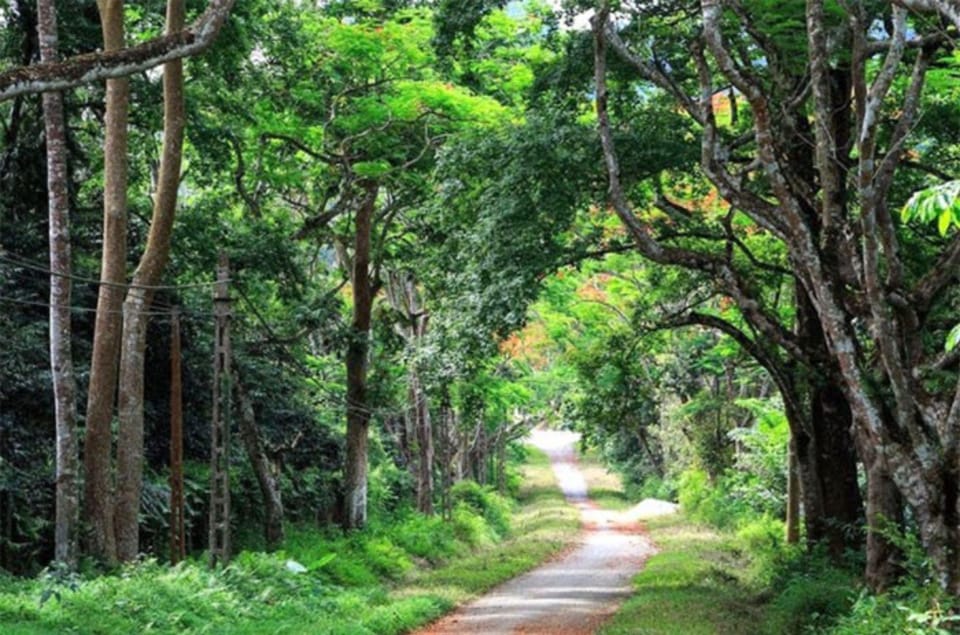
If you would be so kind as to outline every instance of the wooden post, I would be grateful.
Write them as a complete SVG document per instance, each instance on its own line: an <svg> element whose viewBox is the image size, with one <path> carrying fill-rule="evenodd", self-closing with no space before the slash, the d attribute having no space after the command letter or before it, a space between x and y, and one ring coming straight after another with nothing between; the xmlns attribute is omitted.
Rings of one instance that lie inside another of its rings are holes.
<svg viewBox="0 0 960 635"><path fill-rule="evenodd" d="M230 369L231 353L229 328L231 315L231 302L228 289L229 266L226 254L221 252L218 262L214 301L215 327L212 428L211 433L211 492L209 526L210 567L229 562L230 554L230 507L229 462L232 386Z"/></svg>
<svg viewBox="0 0 960 635"><path fill-rule="evenodd" d="M186 557L185 537L183 456L181 358L180 318L178 309L174 308L171 318L171 332L170 355L171 366L170 389L170 423L171 427L170 450L170 558L172 564L176 564Z"/></svg>

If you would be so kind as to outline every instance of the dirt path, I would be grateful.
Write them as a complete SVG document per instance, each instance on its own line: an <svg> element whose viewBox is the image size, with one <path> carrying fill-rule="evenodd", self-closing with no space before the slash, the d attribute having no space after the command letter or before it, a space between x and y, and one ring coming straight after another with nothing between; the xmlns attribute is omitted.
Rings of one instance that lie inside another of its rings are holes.
<svg viewBox="0 0 960 635"><path fill-rule="evenodd" d="M586 483L577 467L574 448L578 436L572 432L533 431L531 442L549 455L560 486L567 498L580 508L584 530L574 548L562 557L507 582L418 633L418 635L495 634L583 635L594 633L602 622L614 613L619 604L630 594L630 580L654 550L648 538L640 532L640 527L626 515L598 509L587 497Z"/></svg>

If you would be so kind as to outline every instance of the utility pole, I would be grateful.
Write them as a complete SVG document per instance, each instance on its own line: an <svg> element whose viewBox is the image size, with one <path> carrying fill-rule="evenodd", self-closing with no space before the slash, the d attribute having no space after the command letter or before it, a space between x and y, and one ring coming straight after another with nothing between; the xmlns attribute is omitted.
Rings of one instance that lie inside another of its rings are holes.
<svg viewBox="0 0 960 635"><path fill-rule="evenodd" d="M180 321L179 309L174 307L171 318L171 332L170 355L171 366L170 389L170 421L171 427L170 450L170 558L172 564L176 564L186 557L185 537L184 506L183 443L181 352Z"/></svg>
<svg viewBox="0 0 960 635"><path fill-rule="evenodd" d="M228 563L230 558L230 507L229 462L232 391L232 381L230 369L231 353L229 326L232 313L228 287L229 279L229 264L225 252L220 252L214 296L215 329L212 426L211 435L211 493L209 527L210 567Z"/></svg>

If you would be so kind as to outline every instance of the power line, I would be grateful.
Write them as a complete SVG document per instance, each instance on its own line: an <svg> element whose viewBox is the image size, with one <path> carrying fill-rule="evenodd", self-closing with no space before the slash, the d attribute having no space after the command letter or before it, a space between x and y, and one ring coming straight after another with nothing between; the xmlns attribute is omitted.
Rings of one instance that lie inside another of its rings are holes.
<svg viewBox="0 0 960 635"><path fill-rule="evenodd" d="M14 266L36 271L47 275L64 278L74 281L89 284L126 289L161 290L175 290L213 287L216 283L215 281L172 285L139 285L131 283L117 283L52 271L47 267L38 263L3 250L0 254L0 263L9 266Z"/></svg>
<svg viewBox="0 0 960 635"><path fill-rule="evenodd" d="M7 302L22 305L48 308L66 308L72 312L85 313L97 313L97 308L72 306L54 305L44 302L26 300L0 295L0 302ZM145 311L141 313L149 316L168 317L172 315L172 311ZM109 314L123 315L123 311L110 310L112 311L105 311Z"/></svg>
<svg viewBox="0 0 960 635"><path fill-rule="evenodd" d="M54 272L34 261L29 260L6 251L0 251L0 265L14 266L36 271L48 275L65 278L78 282L128 289L135 288L150 290L174 290L215 286L216 281L178 285L138 285L108 282L69 274ZM241 300L246 304L270 339L268 343L279 348L290 363L301 373L309 377L314 374L289 349L286 344L278 339L274 330L255 305L239 287L234 286ZM344 395L339 395L327 388L315 386L315 388L326 395L326 402L355 408L371 415L380 415L395 414L394 410L383 408L371 408L367 405L353 402ZM155 301L165 310L141 312L145 315L162 319L171 319L174 310L179 310L181 317L196 318L214 318L213 313L195 311L182 307L174 307L166 303ZM55 306L46 302L26 300L0 295L0 302L47 308ZM98 309L89 307L69 306L70 312L85 313L96 313ZM109 310L108 314L123 315L123 311Z"/></svg>
<svg viewBox="0 0 960 635"><path fill-rule="evenodd" d="M231 287L236 290L240 298L248 307L269 337L266 343L279 349L290 364L298 371L309 378L315 374L290 351L286 343L277 337L275 330L264 317L253 302L247 297L243 290L237 287ZM338 406L350 407L370 415L386 416L396 414L395 410L383 408L372 408L365 404L356 402L345 395L341 395L323 386L315 385L314 389L322 393L321 402L332 403Z"/></svg>

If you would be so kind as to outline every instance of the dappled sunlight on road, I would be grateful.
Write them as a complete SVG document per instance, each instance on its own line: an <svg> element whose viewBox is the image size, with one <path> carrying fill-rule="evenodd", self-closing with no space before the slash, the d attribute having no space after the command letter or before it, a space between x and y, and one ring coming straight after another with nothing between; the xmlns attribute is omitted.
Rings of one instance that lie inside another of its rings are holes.
<svg viewBox="0 0 960 635"><path fill-rule="evenodd" d="M587 496L587 484L577 465L575 448L580 435L568 431L534 430L528 441L549 456L560 487L569 500L580 510L583 531L573 549L558 559L511 580L422 631L420 635L495 634L586 635L595 632L601 623L610 616L630 593L630 581L655 549L643 533L636 514L599 509Z"/></svg>

